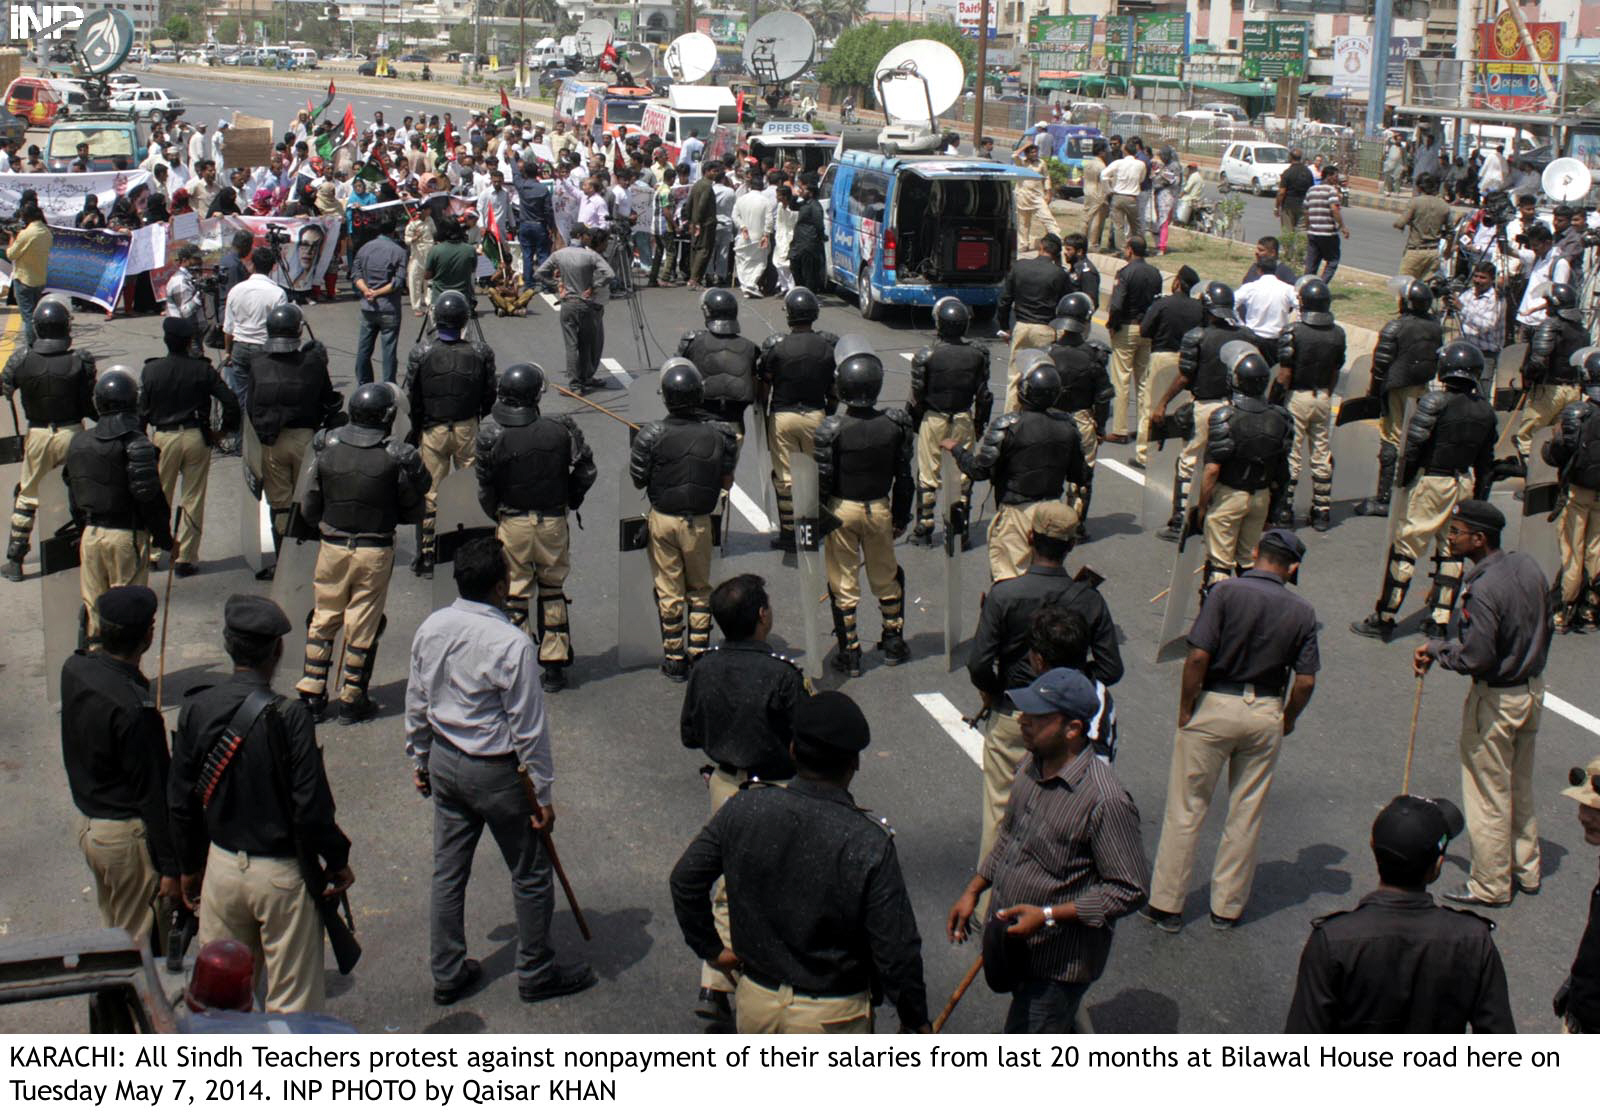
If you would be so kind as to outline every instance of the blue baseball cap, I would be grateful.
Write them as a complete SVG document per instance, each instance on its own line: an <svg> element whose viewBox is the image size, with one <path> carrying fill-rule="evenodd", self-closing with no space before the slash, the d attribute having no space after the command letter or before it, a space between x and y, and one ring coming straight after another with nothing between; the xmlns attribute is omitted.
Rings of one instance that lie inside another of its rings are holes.
<svg viewBox="0 0 1600 1116"><path fill-rule="evenodd" d="M1070 668L1055 668L1040 676L1030 686L1006 691L1018 712L1034 715L1063 713L1074 719L1089 720L1100 710L1100 700L1094 684L1080 671Z"/></svg>

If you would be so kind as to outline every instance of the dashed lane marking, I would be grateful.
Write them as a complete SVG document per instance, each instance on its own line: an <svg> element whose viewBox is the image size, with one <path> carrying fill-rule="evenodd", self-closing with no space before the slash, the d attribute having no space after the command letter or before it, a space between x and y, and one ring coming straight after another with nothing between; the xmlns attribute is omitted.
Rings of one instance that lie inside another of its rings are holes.
<svg viewBox="0 0 1600 1116"><path fill-rule="evenodd" d="M1146 485L1146 477L1144 473L1126 464L1106 456L1100 456L1097 460L1097 466L1104 466L1118 475L1142 487Z"/></svg>
<svg viewBox="0 0 1600 1116"><path fill-rule="evenodd" d="M983 736L965 723L959 710L946 696L938 692L914 694L915 699L975 764L982 768Z"/></svg>
<svg viewBox="0 0 1600 1116"><path fill-rule="evenodd" d="M759 534L769 533L772 529L772 523L758 504L740 487L736 485L730 491L730 501L734 507Z"/></svg>
<svg viewBox="0 0 1600 1116"><path fill-rule="evenodd" d="M612 375L623 387L627 387L632 381L633 377L626 370L620 362L613 358L603 357L600 362L602 368Z"/></svg>

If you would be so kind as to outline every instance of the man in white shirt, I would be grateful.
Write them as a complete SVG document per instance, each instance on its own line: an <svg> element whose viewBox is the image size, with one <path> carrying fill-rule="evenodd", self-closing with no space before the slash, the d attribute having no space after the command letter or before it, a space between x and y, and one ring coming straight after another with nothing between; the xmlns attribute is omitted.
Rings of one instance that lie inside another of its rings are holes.
<svg viewBox="0 0 1600 1116"><path fill-rule="evenodd" d="M188 161L191 166L196 166L209 155L209 148L206 123L198 122L190 136L188 143Z"/></svg>
<svg viewBox="0 0 1600 1116"><path fill-rule="evenodd" d="M250 385L250 366L254 356L265 351L267 317L275 307L288 303L287 294L270 276L277 260L271 248L259 246L250 255L251 276L231 287L226 300L223 325L227 363L224 375L247 414Z"/></svg>
<svg viewBox="0 0 1600 1116"><path fill-rule="evenodd" d="M1526 287L1517 312L1517 321L1529 334L1548 316L1545 302L1547 285L1571 282L1571 271L1567 261L1554 250L1552 233L1548 226L1538 223L1529 226L1525 234L1528 246L1517 253L1522 262L1522 272L1526 279Z"/></svg>
<svg viewBox="0 0 1600 1116"><path fill-rule="evenodd" d="M226 165L224 155L226 144L226 134L231 125L228 120L219 120L216 131L211 140L212 157L216 162L219 174L223 172Z"/></svg>
<svg viewBox="0 0 1600 1116"><path fill-rule="evenodd" d="M735 263L739 285L746 298L760 298L759 283L765 270L776 216L776 201L762 189L752 188L736 201L733 214L733 221L736 233L735 248Z"/></svg>
<svg viewBox="0 0 1600 1116"><path fill-rule="evenodd" d="M692 129L689 138L681 144L679 162L688 164L690 168L689 184L698 180L702 172L701 162L704 149L704 142L699 138L697 129Z"/></svg>
<svg viewBox="0 0 1600 1116"><path fill-rule="evenodd" d="M514 239L517 226L515 214L516 197L506 185L503 174L498 168L490 172L490 187L478 195L476 200L480 225L487 230L489 226L489 213L492 208L502 238L508 242Z"/></svg>
<svg viewBox="0 0 1600 1116"><path fill-rule="evenodd" d="M1239 287L1235 293L1236 312L1247 330L1264 340L1276 341L1293 321L1297 308L1296 289L1272 272L1265 272L1254 280Z"/></svg>
<svg viewBox="0 0 1600 1116"><path fill-rule="evenodd" d="M588 964L556 962L548 939L554 904L553 872L546 846L556 818L553 803L554 763L535 646L505 615L510 573L500 541L485 537L468 542L456 552L453 572L461 598L430 615L417 629L412 645L405 714L406 750L414 765L413 785L434 807L434 858L430 899L430 960L436 1005L447 1006L473 990L483 978L481 963L467 956L463 905L478 842L486 825L510 868L518 941L515 965L520 999L529 1003L580 992L596 982Z"/></svg>
<svg viewBox="0 0 1600 1116"><path fill-rule="evenodd" d="M610 215L605 196L600 192L598 180L592 177L586 177L582 182L583 197L579 204L577 221L591 228L605 229L609 226Z"/></svg>
<svg viewBox="0 0 1600 1116"><path fill-rule="evenodd" d="M715 276L716 285L725 285L732 281L732 253L735 236L734 209L737 201L736 192L724 176L715 181L713 188L717 217L715 244L708 276Z"/></svg>
<svg viewBox="0 0 1600 1116"><path fill-rule="evenodd" d="M1479 173L1479 194L1485 197L1490 194L1504 189L1510 169L1500 144L1497 144L1484 150L1483 163Z"/></svg>
<svg viewBox="0 0 1600 1116"><path fill-rule="evenodd" d="M1100 176L1101 188L1110 205L1110 213L1113 229L1120 225L1120 234L1115 238L1124 245L1128 236L1143 235L1142 218L1139 204L1141 187L1148 172L1146 165L1133 154L1126 154L1105 167Z"/></svg>

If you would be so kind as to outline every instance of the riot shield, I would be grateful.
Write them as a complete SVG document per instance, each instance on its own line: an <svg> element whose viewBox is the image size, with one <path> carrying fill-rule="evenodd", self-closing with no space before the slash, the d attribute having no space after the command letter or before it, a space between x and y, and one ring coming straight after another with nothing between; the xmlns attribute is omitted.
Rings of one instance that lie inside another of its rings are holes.
<svg viewBox="0 0 1600 1116"><path fill-rule="evenodd" d="M37 489L38 504L34 525L34 538L39 547L41 570L40 583L44 662L47 698L52 705L60 701L60 670L79 645L83 617L78 528L72 521L63 471L58 468L41 477Z"/></svg>
<svg viewBox="0 0 1600 1116"><path fill-rule="evenodd" d="M1140 527L1146 531L1154 531L1166 524L1171 517L1177 465L1187 438L1174 436L1161 441L1149 442L1140 514ZM1175 399L1173 409L1169 409L1169 419L1179 402ZM1196 469L1197 478L1203 466L1197 462ZM1179 397L1187 404L1187 392Z"/></svg>
<svg viewBox="0 0 1600 1116"><path fill-rule="evenodd" d="M617 662L622 670L659 663L663 656L659 617L648 556L648 498L645 491L632 485L626 454L621 455L618 472L618 595ZM659 374L637 376L628 386L629 415L641 426L665 413L659 394Z"/></svg>
<svg viewBox="0 0 1600 1116"><path fill-rule="evenodd" d="M458 597L453 572L453 556L460 547L472 539L494 535L497 525L483 510L479 503L476 473L471 469L452 472L440 484L436 496L435 566L432 581L432 610L448 607Z"/></svg>
<svg viewBox="0 0 1600 1116"><path fill-rule="evenodd" d="M1338 411L1336 407L1335 422L1330 433L1330 454L1333 464L1332 499L1334 503L1370 497L1374 492L1377 480L1380 443L1377 420L1360 420L1339 425L1337 421Z"/></svg>
<svg viewBox="0 0 1600 1116"><path fill-rule="evenodd" d="M740 458L752 461L757 478L756 501L766 515L770 523L776 524L778 520L775 490L772 483L771 466L767 425L768 417L765 409L758 404L754 404L747 411L745 417L746 431L745 444Z"/></svg>
<svg viewBox="0 0 1600 1116"><path fill-rule="evenodd" d="M1206 556L1203 533L1183 538L1171 549L1172 570L1164 605L1163 617L1154 661L1160 663L1181 655L1191 616L1198 611L1197 580L1205 563ZM1186 524L1190 512L1196 504L1201 486L1197 479L1190 487L1184 513Z"/></svg>
<svg viewBox="0 0 1600 1116"><path fill-rule="evenodd" d="M1519 342L1502 348L1497 364L1494 397L1491 401L1497 411L1508 413L1515 409L1522 397L1521 385L1522 381L1521 370L1528 348L1526 342Z"/></svg>
<svg viewBox="0 0 1600 1116"><path fill-rule="evenodd" d="M1560 574L1559 515L1553 520L1548 512L1540 513L1536 507L1531 509L1526 499L1518 505L1519 534L1517 548L1535 559L1548 578L1556 582ZM1533 434L1523 495L1537 486L1556 483L1558 470L1544 460L1544 449L1556 432L1556 427L1546 427Z"/></svg>
<svg viewBox="0 0 1600 1116"><path fill-rule="evenodd" d="M239 542L240 552L251 571L258 574L274 561L271 531L271 514L262 485L262 448L247 414L241 418L240 449L242 486L238 502Z"/></svg>
<svg viewBox="0 0 1600 1116"><path fill-rule="evenodd" d="M1333 392L1336 402L1364 394L1370 380L1372 358L1370 352L1359 356L1347 363L1336 379Z"/></svg>
<svg viewBox="0 0 1600 1116"><path fill-rule="evenodd" d="M304 640L315 598L315 568L321 543L316 524L307 522L301 514L301 508L309 488L317 457L316 449L308 448L296 483L293 508L287 530L283 539L272 584L271 598L281 607L294 628L290 635ZM289 646L293 647L293 640L286 637Z"/></svg>
<svg viewBox="0 0 1600 1116"><path fill-rule="evenodd" d="M790 459L796 534L799 597L798 608L805 644L805 657L802 668L810 678L821 678L825 667L823 631L819 611L827 600L828 592L823 545L825 533L822 529L818 474L815 459L809 455L795 454ZM946 470L946 482L954 474L955 470Z"/></svg>
<svg viewBox="0 0 1600 1116"><path fill-rule="evenodd" d="M941 451L941 503L944 521L944 571L943 584L944 626L944 648L948 670L954 670L959 662L966 660L958 654L963 637L962 592L962 543L970 510L963 493L962 474L953 457L948 451Z"/></svg>

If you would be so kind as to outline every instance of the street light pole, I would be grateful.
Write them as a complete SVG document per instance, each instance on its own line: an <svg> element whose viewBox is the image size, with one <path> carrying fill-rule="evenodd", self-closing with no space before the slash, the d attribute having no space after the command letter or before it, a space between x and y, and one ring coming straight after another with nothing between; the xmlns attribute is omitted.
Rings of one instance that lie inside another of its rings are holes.
<svg viewBox="0 0 1600 1116"><path fill-rule="evenodd" d="M987 32L991 0L982 0L980 7L978 31L977 70L974 94L973 143L975 150L983 135L987 56Z"/></svg>
<svg viewBox="0 0 1600 1116"><path fill-rule="evenodd" d="M516 72L519 94L526 95L526 76L525 21L527 0L520 0L519 9L519 49Z"/></svg>
<svg viewBox="0 0 1600 1116"><path fill-rule="evenodd" d="M1373 19L1373 47L1369 85L1369 96L1366 129L1368 136L1377 136L1383 131L1383 119L1387 93L1387 63L1389 55L1393 17L1393 0L1375 0Z"/></svg>

